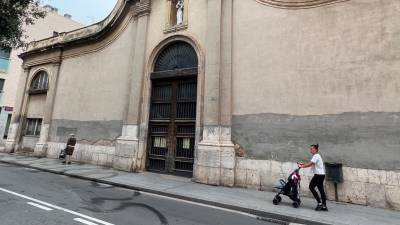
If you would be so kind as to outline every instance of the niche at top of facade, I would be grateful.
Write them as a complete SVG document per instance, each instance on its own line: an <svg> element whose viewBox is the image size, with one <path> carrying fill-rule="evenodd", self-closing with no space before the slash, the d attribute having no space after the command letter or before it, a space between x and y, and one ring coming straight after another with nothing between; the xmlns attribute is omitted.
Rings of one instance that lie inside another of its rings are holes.
<svg viewBox="0 0 400 225"><path fill-rule="evenodd" d="M181 30L186 29L188 25L188 1L190 0L166 0L167 6L166 4L167 9L166 24L164 31L166 33L175 32Z"/></svg>

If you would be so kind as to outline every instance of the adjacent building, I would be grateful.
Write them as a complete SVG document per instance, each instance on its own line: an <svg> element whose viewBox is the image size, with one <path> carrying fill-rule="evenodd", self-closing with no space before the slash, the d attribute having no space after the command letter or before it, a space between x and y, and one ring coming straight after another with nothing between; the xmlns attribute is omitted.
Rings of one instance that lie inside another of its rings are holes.
<svg viewBox="0 0 400 225"><path fill-rule="evenodd" d="M0 143L3 147L8 136L9 127L14 109L18 83L21 73L22 60L17 56L23 52L21 48L16 49L6 48L8 49L2 48L0 51ZM24 28L27 42L37 41L67 31L69 31L83 27L83 25L71 19L71 16L67 14L62 15L58 14L58 9L49 5L44 6L44 8L47 12L47 16L45 18L36 20L34 25L26 26Z"/></svg>
<svg viewBox="0 0 400 225"><path fill-rule="evenodd" d="M296 166L296 162L309 159L308 146L318 142L321 147L320 151L325 161L342 163L344 182L338 185L339 200L360 204L400 209L400 100L400 2L396 0L208 0L120 0L112 12L105 20L90 26L31 43L26 51L19 56L23 59L23 71L19 84L15 108L6 145L6 151L30 151L39 156L57 157L70 133L75 133L79 142L73 156L75 160L135 172L150 171L189 176L197 182L214 185L237 186L269 190L279 177L286 177ZM311 175L303 170L303 193L307 192L307 183ZM330 199L334 197L333 183L326 183Z"/></svg>

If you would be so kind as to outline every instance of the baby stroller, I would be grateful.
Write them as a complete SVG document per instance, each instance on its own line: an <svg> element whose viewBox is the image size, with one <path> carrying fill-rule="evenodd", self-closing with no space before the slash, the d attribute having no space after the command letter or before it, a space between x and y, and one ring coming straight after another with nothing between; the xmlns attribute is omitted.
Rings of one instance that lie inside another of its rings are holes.
<svg viewBox="0 0 400 225"><path fill-rule="evenodd" d="M300 167L299 168L293 171L289 176L287 180L287 182L282 179L278 182L280 182L280 184L273 187L278 190L278 194L276 194L273 200L273 205L277 205L282 201L282 197L279 195L284 195L289 197L293 202L292 205L295 209L299 207L301 203L300 196L300 182L301 178L299 173Z"/></svg>

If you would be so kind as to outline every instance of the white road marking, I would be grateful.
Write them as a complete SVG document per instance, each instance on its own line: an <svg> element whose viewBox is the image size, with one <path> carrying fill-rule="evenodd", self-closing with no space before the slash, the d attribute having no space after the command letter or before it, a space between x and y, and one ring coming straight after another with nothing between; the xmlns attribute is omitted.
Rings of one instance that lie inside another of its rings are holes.
<svg viewBox="0 0 400 225"><path fill-rule="evenodd" d="M114 187L112 185L101 183L97 183L101 186L107 188Z"/></svg>
<svg viewBox="0 0 400 225"><path fill-rule="evenodd" d="M92 222L79 218L74 218L75 221L88 225L99 225L95 223L93 223Z"/></svg>
<svg viewBox="0 0 400 225"><path fill-rule="evenodd" d="M44 210L46 211L50 211L54 209L50 208L49 208L36 203L31 202L27 202L27 204L31 205Z"/></svg>
<svg viewBox="0 0 400 225"><path fill-rule="evenodd" d="M188 200L185 200L177 198L166 196L161 195L153 193L142 191L136 191L141 193L142 194L157 197L175 201L180 202L181 202L193 205L201 206L214 209L237 214L255 219L259 219L269 221L279 221L272 218L266 218L258 216L253 214L240 211L236 210L219 207L218 206L208 205L204 203L200 203ZM132 191L132 189L128 189L119 187L117 187L117 189L127 191ZM290 223L288 224L291 225L304 225L306 224Z"/></svg>
<svg viewBox="0 0 400 225"><path fill-rule="evenodd" d="M225 208L220 207L211 205L209 205L202 203L195 202L187 200L180 199L172 197L165 196L157 194L147 192L139 191L141 193L146 195L153 196L166 199L185 203L194 205L201 206L205 207L219 210L233 213L238 214L245 216L247 216L255 219L259 218L259 216L252 214L239 211ZM128 190L132 191L133 190L127 189L124 190Z"/></svg>
<svg viewBox="0 0 400 225"><path fill-rule="evenodd" d="M39 171L39 170L32 168L28 168L24 167L23 170L34 171Z"/></svg>
<svg viewBox="0 0 400 225"><path fill-rule="evenodd" d="M114 225L114 224L88 216L85 215L74 211L57 206L43 201L20 194L3 188L0 188L0 191L4 192L20 197L46 206L55 209L71 214L87 219L95 222L100 224L107 225Z"/></svg>

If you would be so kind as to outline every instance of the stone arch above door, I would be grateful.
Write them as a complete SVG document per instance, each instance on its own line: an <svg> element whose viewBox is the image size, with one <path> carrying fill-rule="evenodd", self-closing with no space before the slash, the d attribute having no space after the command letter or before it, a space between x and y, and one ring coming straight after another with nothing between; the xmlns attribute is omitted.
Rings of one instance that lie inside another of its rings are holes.
<svg viewBox="0 0 400 225"><path fill-rule="evenodd" d="M160 53L159 53L155 62L154 69L153 71L156 72L172 70L190 68L198 68L198 60L196 52L194 48L189 44L185 42L181 41L176 41L171 43L170 43L162 49Z"/></svg>

